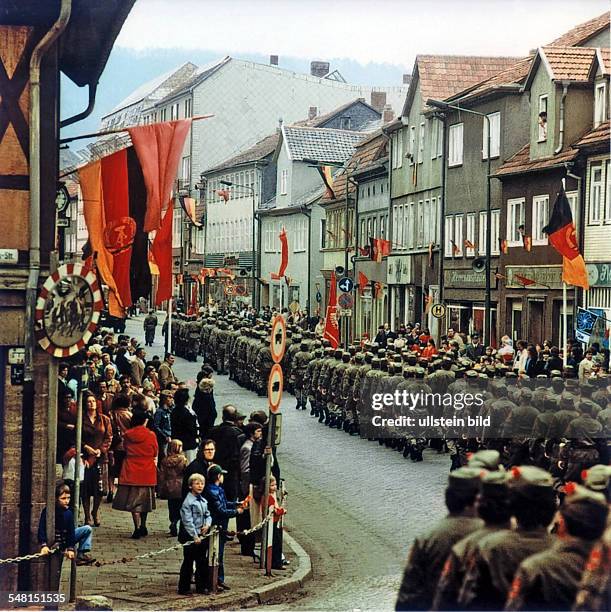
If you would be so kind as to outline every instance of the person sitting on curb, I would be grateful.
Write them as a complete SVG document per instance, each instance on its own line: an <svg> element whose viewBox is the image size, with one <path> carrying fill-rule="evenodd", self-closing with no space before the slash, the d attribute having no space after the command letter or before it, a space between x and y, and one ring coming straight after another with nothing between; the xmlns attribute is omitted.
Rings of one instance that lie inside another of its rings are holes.
<svg viewBox="0 0 611 612"><path fill-rule="evenodd" d="M63 553L66 558L70 560L74 559L76 549L76 565L90 565L96 561L88 554L91 550L92 544L92 527L88 524L75 529L73 513L70 507L71 494L69 486L63 481L59 481L56 485L55 492L55 544ZM41 513L38 530L38 540L41 546L41 553L50 554L46 525L47 507Z"/></svg>

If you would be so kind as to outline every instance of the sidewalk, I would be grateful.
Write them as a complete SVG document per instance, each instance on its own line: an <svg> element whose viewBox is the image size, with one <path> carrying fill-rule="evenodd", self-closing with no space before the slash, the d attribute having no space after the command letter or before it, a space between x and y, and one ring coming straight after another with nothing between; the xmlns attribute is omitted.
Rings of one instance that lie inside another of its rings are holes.
<svg viewBox="0 0 611 612"><path fill-rule="evenodd" d="M161 610L236 608L246 605L266 601L278 595L299 589L310 574L310 564L308 555L288 536L285 541L285 555L290 562L287 570L274 572L274 577L266 577L263 572L251 558L241 556L239 544L236 540L227 544L225 551L225 566L226 582L232 590L209 596L198 595L189 597L177 595L179 567L182 561L182 550L176 550L150 558L98 567L94 565L77 567L77 596L102 595L112 599L114 610ZM103 503L100 510L102 526L94 528L93 548L91 554L100 562L129 557L174 546L179 542L168 534L167 503L163 500L157 500L157 509L149 515L147 522L149 536L136 540L129 539L133 529L130 513L112 510L111 504ZM61 592L69 593L69 563L63 565ZM298 553L290 549L292 545Z"/></svg>

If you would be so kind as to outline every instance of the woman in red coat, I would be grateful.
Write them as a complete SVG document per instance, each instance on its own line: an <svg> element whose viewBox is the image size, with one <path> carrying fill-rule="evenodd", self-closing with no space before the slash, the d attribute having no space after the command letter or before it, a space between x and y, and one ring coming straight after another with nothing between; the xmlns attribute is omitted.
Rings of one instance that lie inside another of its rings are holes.
<svg viewBox="0 0 611 612"><path fill-rule="evenodd" d="M121 468L118 487L113 503L113 509L132 512L134 531L131 537L135 539L148 535L146 525L147 513L155 509L155 486L157 482L157 467L158 445L155 433L147 428L149 414L139 411L134 413L131 422L131 426L125 433L123 437L123 444L126 455Z"/></svg>

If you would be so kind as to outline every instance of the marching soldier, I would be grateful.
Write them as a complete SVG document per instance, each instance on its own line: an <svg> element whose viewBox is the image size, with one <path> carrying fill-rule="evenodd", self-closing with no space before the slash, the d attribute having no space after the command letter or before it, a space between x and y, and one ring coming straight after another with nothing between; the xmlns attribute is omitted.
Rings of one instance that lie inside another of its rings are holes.
<svg viewBox="0 0 611 612"><path fill-rule="evenodd" d="M302 340L300 344L300 350L296 352L292 361L291 373L292 385L296 399L296 410L305 410L307 406L307 401L308 397L306 387L306 374L313 355L308 351L309 343Z"/></svg>

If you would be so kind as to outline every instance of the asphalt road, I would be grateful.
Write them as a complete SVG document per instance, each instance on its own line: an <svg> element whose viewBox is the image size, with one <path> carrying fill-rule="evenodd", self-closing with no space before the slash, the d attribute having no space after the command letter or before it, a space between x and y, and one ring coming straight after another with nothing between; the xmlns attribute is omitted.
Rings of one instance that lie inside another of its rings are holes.
<svg viewBox="0 0 611 612"><path fill-rule="evenodd" d="M413 464L398 453L370 442L321 425L306 411L296 411L294 397L285 392L282 402L283 422L282 441L278 451L279 464L288 492L286 527L312 557L313 577L297 599L279 604L280 608L316 610L393 609L403 567L412 538L445 514L443 493L449 467L449 456L426 451L424 462ZM266 398L260 398L223 377L216 376L215 396L218 408L230 402L247 413L257 409L267 409ZM190 363L177 357L175 367L176 375L194 385L201 363ZM126 332L143 339L141 318L128 321ZM148 355L163 354L159 327L154 347L147 348Z"/></svg>

